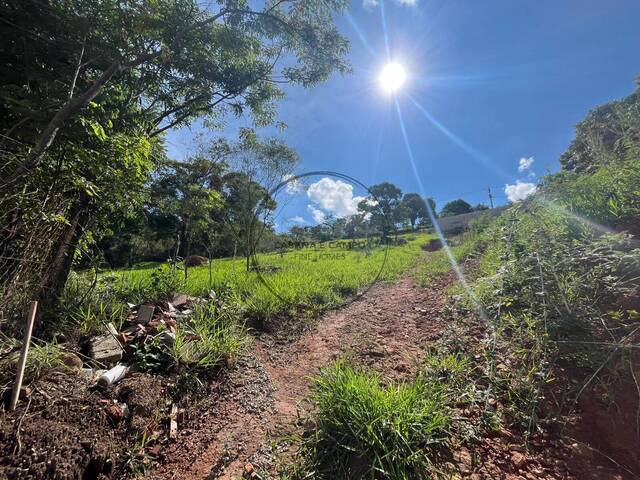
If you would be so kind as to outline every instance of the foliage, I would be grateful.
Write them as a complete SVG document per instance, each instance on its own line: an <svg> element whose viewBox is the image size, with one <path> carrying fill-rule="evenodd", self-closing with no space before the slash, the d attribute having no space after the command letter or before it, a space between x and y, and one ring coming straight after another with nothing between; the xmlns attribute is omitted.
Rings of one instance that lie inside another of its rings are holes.
<svg viewBox="0 0 640 480"><path fill-rule="evenodd" d="M552 205L557 202L558 208L562 208L570 213L602 225L604 229L618 226L638 232L634 225L640 215L640 156L632 155L629 159L606 165L587 175L571 172L562 172L556 175L545 177L542 182L540 188L543 197Z"/></svg>
<svg viewBox="0 0 640 480"><path fill-rule="evenodd" d="M63 355L64 351L61 346L55 342L33 343L31 346L25 369L26 376L31 380L36 380L44 376L46 373L64 368Z"/></svg>
<svg viewBox="0 0 640 480"><path fill-rule="evenodd" d="M402 191L396 186L388 182L384 182L378 185L374 185L369 188L370 196L360 202L357 208L361 211L370 214L370 223L380 232L385 236L395 230L395 224L402 219L404 213L401 205L402 195Z"/></svg>
<svg viewBox="0 0 640 480"><path fill-rule="evenodd" d="M588 357L592 360L571 367L575 370L586 368L583 374L586 378L606 366L598 364L603 358L611 360L616 350L611 351L608 342L624 344L624 338L638 325L632 321L617 321L608 311L617 310L616 300L625 295L636 294L640 286L637 275L640 264L640 250L634 249L632 239L626 234L602 234L581 218L563 209L559 199L551 204L538 196L523 206L512 207L486 233L491 239L480 262L481 275L474 283L475 296L493 322L495 346L488 359L500 366L490 380L497 393L504 397L509 421L530 431L536 428L545 386L551 378L558 362L568 362L575 351L586 342L591 346ZM573 188L564 189L563 200L570 204L573 199ZM622 318L631 319L626 312L619 312Z"/></svg>
<svg viewBox="0 0 640 480"><path fill-rule="evenodd" d="M560 160L563 170L568 171L592 173L600 167L632 157L640 155L640 84L631 95L622 99L604 104L591 110L585 118L577 124L575 137L566 152L561 155Z"/></svg>
<svg viewBox="0 0 640 480"><path fill-rule="evenodd" d="M442 209L439 214L440 217L445 217L458 215L466 213L469 213L473 210L470 204L462 199L458 199L446 203Z"/></svg>
<svg viewBox="0 0 640 480"><path fill-rule="evenodd" d="M315 428L303 445L303 455L313 464L309 469L315 471L317 478L359 478L412 479L429 478L430 454L445 442L447 430L451 420L442 383L421 377L409 383L383 385L379 377L370 372L351 368L341 360L324 368L314 381L310 397L316 408L314 418Z"/></svg>
<svg viewBox="0 0 640 480"><path fill-rule="evenodd" d="M193 313L188 319L181 322L172 341L168 341L160 335L150 343L143 346L136 351L136 363L140 368L158 373L174 372L179 373L191 372L199 376L205 376L216 372L220 367L233 365L247 344L247 334L239 322L238 312L231 306L224 303L197 304Z"/></svg>
<svg viewBox="0 0 640 480"><path fill-rule="evenodd" d="M406 215L410 222L412 228L414 228L419 221L424 223L424 220L429 218L427 207L425 200L416 193L406 193L402 200L402 205L406 210ZM432 211L435 204L432 206ZM430 199L428 200L432 201L434 200Z"/></svg>

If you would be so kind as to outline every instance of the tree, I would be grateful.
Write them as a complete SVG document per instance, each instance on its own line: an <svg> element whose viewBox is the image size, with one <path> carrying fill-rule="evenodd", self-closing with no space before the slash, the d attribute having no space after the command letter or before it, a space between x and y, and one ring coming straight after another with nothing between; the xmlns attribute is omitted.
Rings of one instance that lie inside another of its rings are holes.
<svg viewBox="0 0 640 480"><path fill-rule="evenodd" d="M369 188L370 195L359 203L358 208L361 212L369 214L371 224L380 231L385 238L391 231L395 230L395 225L401 215L398 214L398 210L401 205L402 195L402 190L387 181Z"/></svg>
<svg viewBox="0 0 640 480"><path fill-rule="evenodd" d="M471 205L462 199L456 199L458 200L451 201L445 204L439 215L441 217L445 217L458 215L468 213L472 211Z"/></svg>
<svg viewBox="0 0 640 480"><path fill-rule="evenodd" d="M482 203L478 203L478 204L473 207L472 206L472 211L479 211L488 210L489 208L488 206Z"/></svg>
<svg viewBox="0 0 640 480"><path fill-rule="evenodd" d="M348 218L345 227L345 236L350 239L363 238L367 237L369 233L369 223L367 220L367 214L363 213L358 213L349 217Z"/></svg>
<svg viewBox="0 0 640 480"><path fill-rule="evenodd" d="M261 140L252 129L241 129L240 140L236 146L230 162L235 173L226 176L225 183L232 195L228 199L233 203L227 204L229 216L227 224L235 236L243 245L247 271L250 267L250 257L260 240L262 233L271 227L271 216L277 206L270 193L281 183L283 178L292 173L298 161L298 154L283 142L274 138Z"/></svg>
<svg viewBox="0 0 640 480"><path fill-rule="evenodd" d="M215 211L221 209L223 203L221 194L223 183L224 157L230 154L229 147L225 142L220 142L215 150L210 148L211 156L199 155L181 162L167 160L161 164L156 173L156 178L151 186L151 201L149 207L150 212L172 217L177 230L174 234L178 244L177 254L186 259L191 253L191 243L198 235L203 245L210 243L210 233L214 227Z"/></svg>
<svg viewBox="0 0 640 480"><path fill-rule="evenodd" d="M304 241L306 235L306 231L305 227L302 227L298 225L295 225L290 228L290 235L292 238L294 242L299 242L297 243Z"/></svg>
<svg viewBox="0 0 640 480"><path fill-rule="evenodd" d="M348 44L333 26L332 14L346 6L341 0L312 2L292 0L266 4L263 9L254 9L245 1L225 0L203 7L195 0L140 2L136 0L79 0L42 2L38 0L9 0L0 6L7 48L3 49L3 70L13 102L2 102L2 132L20 133L17 139L31 147L22 163L5 181L5 187L36 166L60 134L69 133L83 116L97 129L105 131L112 127L99 121L89 107L94 103L102 109L112 110L114 102L105 102L106 97L115 95L138 107L136 113L146 118L142 128L147 135L156 136L174 126L184 124L201 115L214 113L218 116L228 109L238 114L248 108L260 124L273 120L273 101L282 95L277 82L291 82L309 86L324 80L335 70L348 71L344 58ZM294 61L283 63L274 83L274 70L280 57L289 57Z"/></svg>
<svg viewBox="0 0 640 480"><path fill-rule="evenodd" d="M427 206L425 200L416 193L406 193L402 200L402 205L405 207L412 230L417 225L418 221L428 217Z"/></svg>
<svg viewBox="0 0 640 480"><path fill-rule="evenodd" d="M150 2L132 0L8 0L0 4L4 48L0 48L0 68L3 100L0 104L1 161L0 172L0 223L3 227L0 251L17 259L4 266L6 282L0 286L6 293L15 290L7 282L27 276L37 278L29 297L47 296L43 303L51 304L65 283L80 239L102 231L115 215L126 215L143 201L144 186L155 164L164 157L162 133L173 127L190 124L196 118L205 117L210 124L219 125L227 114L249 114L256 125L265 125L275 120L275 102L283 96L280 83L296 83L308 87L324 80L334 71L346 72L347 41L334 28L332 15L346 6L341 0L268 2L258 10L244 0L224 0L204 6L196 0L161 0ZM27 211L41 212L38 218L28 218ZM37 246L28 240L34 236L41 239ZM34 270L36 263L47 267Z"/></svg>

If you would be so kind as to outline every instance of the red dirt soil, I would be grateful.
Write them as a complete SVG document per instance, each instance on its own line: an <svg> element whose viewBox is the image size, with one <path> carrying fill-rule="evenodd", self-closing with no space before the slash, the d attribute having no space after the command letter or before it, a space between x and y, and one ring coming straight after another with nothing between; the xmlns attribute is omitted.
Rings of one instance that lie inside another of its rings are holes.
<svg viewBox="0 0 640 480"><path fill-rule="evenodd" d="M186 422L177 441L163 453L164 462L148 476L155 479L237 479L252 472L259 472L259 478L271 478L278 458L290 458L291 454L279 439L302 430L305 416L311 411L304 399L309 390L310 378L318 373L319 367L342 355L348 355L355 363L370 366L388 380L410 379L428 347L439 339L452 314L443 315L446 298L445 291L455 280L454 273L435 279L427 288L418 286L411 277L396 282L376 285L360 298L341 309L326 314L313 329L293 340L283 341L278 337L264 334L254 342L248 360L218 389L191 410L199 413ZM576 443L544 435L531 440L529 449L525 451L523 439L516 433L504 430L472 447L459 447L445 467L460 478L487 479L548 479L587 478L585 471L597 475L590 478L618 479L635 478L631 474ZM482 330L476 321L469 331L480 338Z"/></svg>
<svg viewBox="0 0 640 480"><path fill-rule="evenodd" d="M472 313L447 308L446 289L455 282L455 274L451 273L433 280L427 287L421 287L409 276L396 282L375 285L366 294L342 308L328 313L319 319L314 327L294 337L263 333L255 339L249 351L235 369L221 375L197 398L184 397L180 404L185 410L176 440L168 443L164 440L152 446L152 468L146 477L156 479L237 479L251 472L263 479L272 478L280 461L290 459L295 453L285 440L288 435L302 432L311 407L305 400L312 376L333 359L343 356L377 371L385 381L411 379L425 355L425 350L434 346L442 336L451 334L453 325L478 342L484 339L484 327ZM16 412L0 416L0 477L25 478L99 478L102 471L118 479L128 477L117 466L130 449L135 432L167 428L158 424L167 414L166 393L168 379L159 380L140 373L126 379L113 391L91 394L79 378L61 374L40 385L50 398L34 392L29 410L23 403ZM580 441L592 443L580 428L591 429L587 420L595 418L588 405L582 405L589 418L577 422L576 441L545 434L530 439L528 450L518 432L503 429L475 444L455 447L444 467L454 478L489 479L636 479L632 472L607 460L605 456ZM111 398L126 402L133 413L130 418L115 425L105 414L104 400ZM16 456L16 427L24 415L21 425L21 452ZM460 418L478 419L478 412L465 410L458 412ZM637 403L630 398L630 410L635 414ZM623 417L629 423L636 418Z"/></svg>

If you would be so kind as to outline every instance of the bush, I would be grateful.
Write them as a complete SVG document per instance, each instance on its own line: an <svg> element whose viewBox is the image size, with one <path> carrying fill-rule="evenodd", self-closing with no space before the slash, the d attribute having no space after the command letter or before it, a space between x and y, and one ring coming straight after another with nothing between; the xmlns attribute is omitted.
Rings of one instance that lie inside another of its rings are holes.
<svg viewBox="0 0 640 480"><path fill-rule="evenodd" d="M430 461L429 452L434 452L445 440L451 419L446 404L445 386L441 383L421 377L410 383L382 385L379 377L370 372L351 368L341 360L323 369L313 383L311 398L317 410L315 417L315 429L304 445L304 452L313 464L312 468L327 479L380 478L399 480L427 478Z"/></svg>

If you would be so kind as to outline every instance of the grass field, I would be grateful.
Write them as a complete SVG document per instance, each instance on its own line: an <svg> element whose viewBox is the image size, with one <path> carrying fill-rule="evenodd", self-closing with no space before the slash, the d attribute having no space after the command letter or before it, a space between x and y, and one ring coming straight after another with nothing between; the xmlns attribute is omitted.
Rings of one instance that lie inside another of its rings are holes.
<svg viewBox="0 0 640 480"><path fill-rule="evenodd" d="M405 235L406 244L375 248L369 252L362 249L349 249L343 244L322 245L282 253L261 254L258 259L261 271L260 277L256 271L246 272L244 259L217 259L212 262L211 279L208 265L190 268L186 282L176 285L180 290L193 295L205 295L211 290L218 292L232 292L244 305L250 317L269 318L278 313L306 308L312 311L320 311L340 305L346 299L358 293L375 281L393 279L414 266L426 255L421 246L434 236L422 233ZM155 263L147 263L134 268L110 272L119 288L129 292L139 292L139 296L149 289L158 275L158 267L168 271L168 266ZM175 281L180 282L184 272L177 272Z"/></svg>

